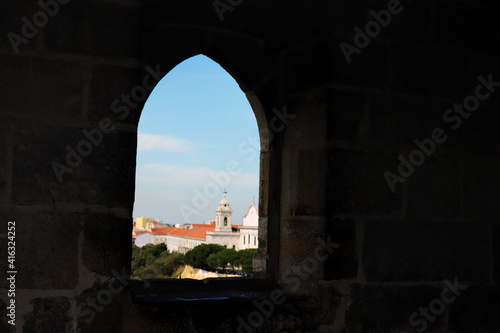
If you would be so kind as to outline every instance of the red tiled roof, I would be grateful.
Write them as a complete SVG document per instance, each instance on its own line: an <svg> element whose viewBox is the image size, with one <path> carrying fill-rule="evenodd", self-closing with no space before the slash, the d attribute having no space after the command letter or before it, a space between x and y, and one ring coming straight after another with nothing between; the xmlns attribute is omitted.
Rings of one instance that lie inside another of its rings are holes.
<svg viewBox="0 0 500 333"><path fill-rule="evenodd" d="M209 231L214 231L215 229L215 225L202 225L189 230L185 235L184 233L183 237L206 239L206 232Z"/></svg>
<svg viewBox="0 0 500 333"><path fill-rule="evenodd" d="M156 235L166 235L168 234L172 231L176 229L175 227L164 227L166 228L155 229L153 230L153 234Z"/></svg>
<svg viewBox="0 0 500 333"><path fill-rule="evenodd" d="M168 234L171 235L176 236L180 236L190 231L188 229L180 228L175 228L175 230L173 230Z"/></svg>

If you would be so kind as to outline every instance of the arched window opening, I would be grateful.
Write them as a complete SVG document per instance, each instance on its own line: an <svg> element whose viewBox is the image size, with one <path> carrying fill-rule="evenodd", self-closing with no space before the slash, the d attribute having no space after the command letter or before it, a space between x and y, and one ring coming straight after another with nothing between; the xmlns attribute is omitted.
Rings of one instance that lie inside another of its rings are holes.
<svg viewBox="0 0 500 333"><path fill-rule="evenodd" d="M149 97L142 112L138 130L138 144L132 256L132 278L138 279L161 278L190 278L195 279L220 276L220 271L231 272L230 276L238 277L252 273L252 253L259 247L255 237L252 246L249 235L245 245L246 232L258 232L258 212L252 200L259 192L260 141L256 118L248 101L234 79L217 63L201 54L183 61L169 72L158 84ZM200 259L197 252L203 252L205 256ZM211 248L208 252L201 248Z"/></svg>

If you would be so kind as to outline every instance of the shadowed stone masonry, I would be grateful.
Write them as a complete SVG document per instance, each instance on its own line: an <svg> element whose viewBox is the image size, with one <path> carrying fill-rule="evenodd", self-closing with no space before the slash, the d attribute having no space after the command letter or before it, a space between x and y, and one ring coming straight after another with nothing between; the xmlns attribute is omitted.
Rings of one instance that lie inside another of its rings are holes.
<svg viewBox="0 0 500 333"><path fill-rule="evenodd" d="M408 156L416 148L414 141L426 139L434 128L445 127L444 111L473 94L479 76L500 82L500 6L494 1L401 0L402 9L348 63L339 45L353 42L357 32L390 2L385 0L253 1L219 0L231 7L221 20L211 1L107 0L60 0L18 1L0 0L0 277L7 271L7 221L16 221L16 332L33 333L89 332L246 332L281 332L380 333L416 330L409 317L440 297L446 279L468 287L427 324L427 332L500 332L500 139L500 91L491 95L455 130L446 127L448 137L407 179L390 190L383 172L398 170L398 156ZM275 108L294 115L282 130L273 132L273 140L262 144L259 207L259 248L254 259L255 281L128 283L120 293L108 293L109 282L130 271L132 212L134 197L138 121L145 101L138 101L126 117L113 111L112 103L142 85L149 68L165 74L185 59L201 53L221 64L236 80L251 102L261 133L272 126ZM54 161L65 163L68 146L75 150L85 134L99 127L101 119L109 119L113 127L80 163L59 180L51 166ZM46 21L40 13L38 32L14 50L7 34L21 33L36 12L57 1L60 9ZM7 322L7 280L0 281L0 332L15 332ZM286 301L270 310L258 310L260 305L277 287L283 290ZM319 244L328 240L340 245L331 252L316 252ZM244 328L238 318L253 320Z"/></svg>

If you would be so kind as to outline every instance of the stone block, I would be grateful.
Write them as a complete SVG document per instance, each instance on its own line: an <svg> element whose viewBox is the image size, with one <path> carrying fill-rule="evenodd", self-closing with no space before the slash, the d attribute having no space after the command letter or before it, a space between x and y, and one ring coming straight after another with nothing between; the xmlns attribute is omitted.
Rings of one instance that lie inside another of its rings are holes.
<svg viewBox="0 0 500 333"><path fill-rule="evenodd" d="M498 217L500 213L500 208L497 203L500 202L500 190L497 185L500 180L500 176L498 172L498 165L500 165L500 156L496 154L480 156L469 155L464 159L463 192L462 210L464 217L467 221L475 221L488 222L492 221L494 224L498 224Z"/></svg>
<svg viewBox="0 0 500 333"><path fill-rule="evenodd" d="M289 216L320 216L325 214L324 189L324 181L326 174L326 152L322 150L290 150L283 154L283 165L286 165L283 171L282 178L282 211Z"/></svg>
<svg viewBox="0 0 500 333"><path fill-rule="evenodd" d="M452 4L441 3L437 5L436 12L433 18L433 30L432 32L435 36L435 44L442 47L457 48L467 51L484 55L493 55L497 54L499 42L497 34L491 32L498 31L498 12L484 8Z"/></svg>
<svg viewBox="0 0 500 333"><path fill-rule="evenodd" d="M289 97L282 108L273 108L269 124L274 135L279 135L282 131L285 135L284 142L285 147L295 149L298 145L307 147L316 148L326 139L327 131L327 91L321 88L307 94L298 94Z"/></svg>
<svg viewBox="0 0 500 333"><path fill-rule="evenodd" d="M16 289L42 289L46 290L57 289L72 289L76 287L78 280L78 240L80 233L79 214L63 214L2 212L0 216L3 232L7 232L7 221L15 221L16 229L16 257L15 266L17 270ZM1 254L7 259L6 244L7 238L0 238ZM2 263L2 268L6 271L5 263ZM1 281L2 287L5 282Z"/></svg>
<svg viewBox="0 0 500 333"><path fill-rule="evenodd" d="M403 9L400 13L391 15L391 19L387 27L383 28L379 38L383 40L387 40L399 44L424 45L430 42L431 36L430 32L431 30L430 23L432 7L432 1L424 0L425 1L413 2L400 2ZM377 7L373 6L372 10L378 13L381 10L386 10L387 8L388 1L383 0L381 1L377 1ZM370 19L374 18L370 13Z"/></svg>
<svg viewBox="0 0 500 333"><path fill-rule="evenodd" d="M363 263L366 280L371 282L400 281L440 281L457 277L459 281L471 281L484 282L488 280L490 269L489 229L487 224L470 224L446 222L437 222L381 221L368 221L365 226L363 248Z"/></svg>
<svg viewBox="0 0 500 333"><path fill-rule="evenodd" d="M332 280L353 279L357 277L359 260L356 235L356 226L355 221L351 220L332 219L327 221L326 226L325 237L335 243L339 245L329 256L325 262L325 280Z"/></svg>
<svg viewBox="0 0 500 333"><path fill-rule="evenodd" d="M404 97L389 96L380 94L374 94L370 104L370 120L369 125L370 137L376 140L380 140L390 145L401 144L407 144L412 149L414 149L414 140L429 137L434 129L441 126L443 110L425 100L417 100L412 98Z"/></svg>
<svg viewBox="0 0 500 333"><path fill-rule="evenodd" d="M367 97L365 93L357 92L335 90L331 89L328 93L327 135L328 139L338 140L347 139L345 140L354 139L356 136L365 134L361 129L363 117L366 110Z"/></svg>
<svg viewBox="0 0 500 333"><path fill-rule="evenodd" d="M466 80L471 79L467 77L468 59L463 56L456 56L451 58L438 52L422 48L407 46L394 45L389 48L391 74L390 79L391 83L390 87L392 92L403 94L410 94L418 96L438 96L441 98L465 97ZM402 109L399 111L403 112L406 110Z"/></svg>
<svg viewBox="0 0 500 333"><path fill-rule="evenodd" d="M480 104L479 108L470 115L467 119L462 118L461 123L457 123L455 120L447 124L449 129L447 131L448 137L447 141L442 145L450 150L463 152L469 154L487 154L492 155L495 159L499 155L500 147L497 143L500 141L499 128L499 117L496 111L498 107L493 107ZM456 130L451 129L451 126L456 126ZM458 102L463 102L463 99Z"/></svg>
<svg viewBox="0 0 500 333"><path fill-rule="evenodd" d="M68 298L64 297L51 297L47 298L36 298L31 301L34 310L25 316L25 321L22 332L27 333L58 332L66 332L65 325L71 320L68 316L70 308L70 302Z"/></svg>
<svg viewBox="0 0 500 333"><path fill-rule="evenodd" d="M319 41L313 44L302 45L296 48L287 50L282 55L285 78L284 79L285 91L289 94L311 89L311 88L323 85L330 80L328 70L330 59L329 55L330 40Z"/></svg>
<svg viewBox="0 0 500 333"><path fill-rule="evenodd" d="M325 240L324 234L325 224L322 219L306 219L296 218L294 219L284 219L281 223L280 262L281 281L285 290L289 290L299 293L303 293L311 281L316 281L324 278L324 262L326 258L325 248L321 242Z"/></svg>
<svg viewBox="0 0 500 333"><path fill-rule="evenodd" d="M100 275L111 276L113 269L121 273L124 268L128 273L130 270L131 258L132 254L131 250L132 246L132 220L115 217L111 215L101 214L86 214L82 216L83 222L84 241L82 253L82 260L87 269Z"/></svg>
<svg viewBox="0 0 500 333"><path fill-rule="evenodd" d="M442 288L433 286L388 286L372 285L364 286L355 284L351 288L350 296L352 302L347 311L345 319L345 324L348 332L356 333L367 332L381 333L388 332L400 332L404 331L411 332L419 330L424 331L421 324L411 326L409 318L415 312L419 312L420 307L429 307L430 302L436 299L439 299ZM434 322L427 321L427 330L432 332L445 328L446 322L446 316L443 313L439 316L434 316ZM417 315L416 320L423 320L421 316Z"/></svg>
<svg viewBox="0 0 500 333"><path fill-rule="evenodd" d="M105 118L109 118L115 123L137 124L143 107L151 91L143 87L142 79L149 74L136 68L128 68L103 65L99 65L92 68L92 77L90 86L89 105L89 119L94 122L98 122ZM157 81L149 77L147 85L156 85ZM136 100L131 95L133 90L135 94ZM119 100L118 104L113 104L115 100ZM148 93L143 97L142 92ZM155 69L154 63L151 68Z"/></svg>
<svg viewBox="0 0 500 333"><path fill-rule="evenodd" d="M18 117L27 116L43 119L64 120L79 120L81 115L83 84L83 71L79 64L61 61L19 56L19 57L0 56L0 61L3 65L0 69L0 81L8 83L1 89L0 98L3 102L0 114Z"/></svg>
<svg viewBox="0 0 500 333"><path fill-rule="evenodd" d="M13 187L13 202L18 205L52 204L56 203L73 204L92 204L107 205L111 207L132 207L135 183L136 133L117 131L106 133L99 130L99 126L87 128L62 128L46 126L24 126L15 128ZM90 143L90 139L82 131L92 132L101 132L101 140L97 134L93 134L97 144ZM67 145L73 152L68 165L68 154ZM53 165L54 161L62 165L54 170ZM79 149L86 152L80 156ZM74 154L79 154L80 163ZM92 147L90 152L86 154L88 147ZM62 168L68 168L72 172L66 171ZM58 172L63 180L59 181Z"/></svg>
<svg viewBox="0 0 500 333"><path fill-rule="evenodd" d="M94 287L86 291L76 298L77 316L78 329L84 332L94 332L98 333L113 332L122 332L122 320L117 320L117 318L124 318L124 304L127 296L125 291L117 293L112 292L107 283L100 285L97 282ZM116 290L123 288L118 282L114 282L112 289Z"/></svg>
<svg viewBox="0 0 500 333"><path fill-rule="evenodd" d="M456 301L452 303L449 315L449 330L455 332L469 332L474 331L493 332L500 331L500 324L498 320L500 316L500 290L494 287L478 286L470 286L467 290L461 291L461 295L457 297Z"/></svg>
<svg viewBox="0 0 500 333"><path fill-rule="evenodd" d="M327 201L328 211L327 215L331 218L335 217L340 214L352 213L372 215L387 214L400 210L402 207L402 192L401 188L397 188L393 194L384 177L384 172L388 170L390 171L397 170L397 157L381 153L373 153L361 151L337 149L333 148L328 151L328 170L326 195Z"/></svg>
<svg viewBox="0 0 500 333"><path fill-rule="evenodd" d="M135 58L139 55L140 33L139 27L140 21L140 10L133 6L131 7L116 3L105 3L101 2L85 3L74 1L60 7L60 13L51 20L46 28L46 44L49 51L68 52L96 56L116 58Z"/></svg>
<svg viewBox="0 0 500 333"><path fill-rule="evenodd" d="M492 237L492 249L494 262L493 263L493 268L494 280L497 285L499 285L500 283L500 226L497 222L491 229Z"/></svg>
<svg viewBox="0 0 500 333"><path fill-rule="evenodd" d="M15 326L12 325L7 322L12 319L9 318L11 317L7 317L7 314L11 311L6 309L8 305L1 299L0 300L0 316L1 314L0 323L0 329L2 332L11 333L15 332Z"/></svg>
<svg viewBox="0 0 500 333"><path fill-rule="evenodd" d="M66 4L59 6L59 11L48 23L44 30L44 46L51 52L57 52L71 54L89 55L91 52L91 41L89 40L87 32L92 25L89 20L88 13L92 4L79 1L71 1Z"/></svg>
<svg viewBox="0 0 500 333"><path fill-rule="evenodd" d="M439 219L446 220L452 220L458 218L460 211L461 196L459 163L455 157L439 155L434 154L426 158L421 166L416 166L414 173L407 178L408 187L407 208L407 214L410 219L431 220ZM408 154L404 156L408 159Z"/></svg>
<svg viewBox="0 0 500 333"><path fill-rule="evenodd" d="M27 38L27 43L18 44L17 38L25 38L22 31L24 24L23 17L32 22L33 15L39 10L36 2L22 1L24 2L18 1L14 2L0 2L0 31L2 31L3 38L0 39L0 49L14 55L21 55L23 52L28 51L35 50L40 39L40 33L31 38ZM12 44L8 36L8 35L12 33L18 36ZM18 53L16 53L13 45L17 45Z"/></svg>
<svg viewBox="0 0 500 333"><path fill-rule="evenodd" d="M10 154L12 144L11 137L12 137L11 130L11 122L7 121L0 123L0 207L8 205L10 198L11 193L8 185L11 181L12 164L12 160Z"/></svg>
<svg viewBox="0 0 500 333"><path fill-rule="evenodd" d="M348 63L339 43L345 42L354 47L353 39L356 32L352 31L352 37L341 40L333 40L331 46L330 55L331 63L330 76L333 84L353 86L355 90L362 91L368 88L380 90L387 86L389 82L389 76L390 70L388 66L388 49L387 45L377 43L373 41L366 47L360 50L359 54L354 53L350 57L352 62Z"/></svg>

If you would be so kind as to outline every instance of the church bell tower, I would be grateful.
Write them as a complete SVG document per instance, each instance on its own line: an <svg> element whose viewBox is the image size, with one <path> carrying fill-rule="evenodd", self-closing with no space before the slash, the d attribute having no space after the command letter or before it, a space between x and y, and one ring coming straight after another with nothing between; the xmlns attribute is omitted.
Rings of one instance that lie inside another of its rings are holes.
<svg viewBox="0 0 500 333"><path fill-rule="evenodd" d="M226 192L224 192L223 199L220 201L219 206L216 211L216 226L215 231L224 231L231 232L232 228L231 229L232 210L226 198Z"/></svg>

